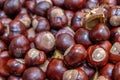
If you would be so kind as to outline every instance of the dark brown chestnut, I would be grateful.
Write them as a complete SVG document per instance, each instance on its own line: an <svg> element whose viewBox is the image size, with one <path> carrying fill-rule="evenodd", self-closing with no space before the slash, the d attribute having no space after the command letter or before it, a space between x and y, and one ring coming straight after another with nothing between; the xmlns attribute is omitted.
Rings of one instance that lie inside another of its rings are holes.
<svg viewBox="0 0 120 80"><path fill-rule="evenodd" d="M79 10L84 7L87 0L65 0L64 3L64 4L67 9L74 10L74 11Z"/></svg>
<svg viewBox="0 0 120 80"><path fill-rule="evenodd" d="M34 49L30 49L25 55L25 61L28 66L33 66L40 65L44 63L46 59L46 54L44 52L33 48Z"/></svg>
<svg viewBox="0 0 120 80"><path fill-rule="evenodd" d="M59 29L65 27L67 24L68 20L66 15L65 14L63 9L58 7L54 7L56 6L52 7L48 10L48 17L51 27L55 29Z"/></svg>
<svg viewBox="0 0 120 80"><path fill-rule="evenodd" d="M35 13L40 16L46 16L47 12L48 9L52 7L52 4L47 1L43 1L39 3L35 6Z"/></svg>
<svg viewBox="0 0 120 80"><path fill-rule="evenodd" d="M84 28L79 28L75 33L75 34L74 38L77 44L81 44L87 49L91 44L92 46L92 42L89 37L90 37L90 34L88 30Z"/></svg>
<svg viewBox="0 0 120 80"><path fill-rule="evenodd" d="M39 33L36 35L36 36L34 41L36 46L39 50L42 50L46 52L47 53L53 50L53 49L55 45L55 38L53 34L48 31L44 31Z"/></svg>
<svg viewBox="0 0 120 80"><path fill-rule="evenodd" d="M18 57L16 58L20 57L23 57L28 50L29 50L30 46L28 39L24 36L23 35L19 35L21 36L16 37L13 39L12 40L9 46L9 48L10 54L14 57Z"/></svg>
<svg viewBox="0 0 120 80"><path fill-rule="evenodd" d="M79 28L83 26L83 17L85 17L85 13L78 11L74 14L74 15L72 19L71 26L74 31L78 30Z"/></svg>
<svg viewBox="0 0 120 80"><path fill-rule="evenodd" d="M22 77L19 77L11 75L8 77L8 80L22 80Z"/></svg>
<svg viewBox="0 0 120 80"><path fill-rule="evenodd" d="M64 51L72 45L76 44L75 43L74 38L70 35L66 33L65 33L58 35L56 38L56 45L57 49Z"/></svg>
<svg viewBox="0 0 120 80"><path fill-rule="evenodd" d="M27 0L25 3L25 8L26 6L27 10L33 13L35 13L35 9L34 11L35 7L35 5L36 5L34 0Z"/></svg>
<svg viewBox="0 0 120 80"><path fill-rule="evenodd" d="M42 17L38 17L40 16L37 17L32 20L32 25L34 30L38 33L42 31L46 31L50 30L50 26L49 22L46 18Z"/></svg>
<svg viewBox="0 0 120 80"><path fill-rule="evenodd" d="M29 68L24 71L22 79L25 80L45 80L45 73L39 68L35 67L31 67Z"/></svg>
<svg viewBox="0 0 120 80"><path fill-rule="evenodd" d="M119 59L120 53L119 55L120 51L120 42L115 42L112 46L110 50L109 58L111 62L116 63L120 61L120 57Z"/></svg>
<svg viewBox="0 0 120 80"><path fill-rule="evenodd" d="M113 80L120 80L120 71L119 73L120 67L120 62L117 63L117 65L116 63L112 72L112 76Z"/></svg>
<svg viewBox="0 0 120 80"><path fill-rule="evenodd" d="M25 61L22 59L12 59L8 60L8 61L6 65L7 69L8 70L10 74L12 74L16 76L21 76L23 72L24 72L26 68Z"/></svg>
<svg viewBox="0 0 120 80"><path fill-rule="evenodd" d="M103 75L107 76L111 78L112 78L112 72L114 68L114 64L109 63L107 64L102 68L100 70L100 74Z"/></svg>
<svg viewBox="0 0 120 80"><path fill-rule="evenodd" d="M74 44L76 45L73 45L67 53L65 53L64 59L64 63L69 66L74 67L78 66L79 65L83 62L85 61L83 60L85 60L87 56L87 52L83 45L79 44Z"/></svg>
<svg viewBox="0 0 120 80"><path fill-rule="evenodd" d="M53 4L53 5L61 7L65 6L64 5L64 1L66 0L52 0Z"/></svg>
<svg viewBox="0 0 120 80"><path fill-rule="evenodd" d="M87 60L92 66L97 67L101 67L107 64L109 58L108 54L109 55L107 51L103 48L98 45L93 45L89 47L87 51L88 51L87 56L88 54L87 59Z"/></svg>
<svg viewBox="0 0 120 80"><path fill-rule="evenodd" d="M62 80L63 74L67 69L62 60L63 59L52 59L48 65L46 75L47 73L48 78L51 80Z"/></svg>
<svg viewBox="0 0 120 80"><path fill-rule="evenodd" d="M61 80L88 80L88 77L85 72L81 69L73 69L65 71L63 75L63 79Z"/></svg>
<svg viewBox="0 0 120 80"><path fill-rule="evenodd" d="M108 27L104 24L100 23L101 24L97 24L90 32L90 39L95 42L97 42L107 40L110 38L110 31Z"/></svg>
<svg viewBox="0 0 120 80"><path fill-rule="evenodd" d="M11 17L15 16L20 10L22 6L22 5L20 1L21 0L6 0L4 5L4 9L5 13Z"/></svg>

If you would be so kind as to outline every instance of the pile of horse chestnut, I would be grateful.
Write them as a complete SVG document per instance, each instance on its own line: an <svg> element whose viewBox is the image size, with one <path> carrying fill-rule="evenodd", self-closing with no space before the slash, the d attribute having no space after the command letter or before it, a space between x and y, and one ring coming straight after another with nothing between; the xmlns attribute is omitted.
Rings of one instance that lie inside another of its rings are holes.
<svg viewBox="0 0 120 80"><path fill-rule="evenodd" d="M0 80L120 80L120 0L0 0Z"/></svg>

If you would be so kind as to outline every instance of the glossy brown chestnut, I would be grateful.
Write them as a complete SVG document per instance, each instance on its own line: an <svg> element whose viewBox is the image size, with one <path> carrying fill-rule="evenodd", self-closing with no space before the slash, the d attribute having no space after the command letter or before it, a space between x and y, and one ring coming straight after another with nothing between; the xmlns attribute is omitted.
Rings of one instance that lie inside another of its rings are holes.
<svg viewBox="0 0 120 80"><path fill-rule="evenodd" d="M119 59L120 55L119 52L120 54L120 42L115 42L112 46L110 50L109 58L111 62L116 63L120 61L120 57Z"/></svg>
<svg viewBox="0 0 120 80"><path fill-rule="evenodd" d="M55 38L53 34L48 31L44 31L39 33L36 35L36 36L34 41L36 46L39 50L42 50L46 52L47 53L53 50L53 49L55 45Z"/></svg>
<svg viewBox="0 0 120 80"><path fill-rule="evenodd" d="M78 11L77 11L73 17L72 19L71 26L74 31L78 30L79 28L83 26L83 18L85 15L85 13Z"/></svg>
<svg viewBox="0 0 120 80"><path fill-rule="evenodd" d="M25 8L26 6L27 10L33 13L35 13L35 9L34 11L35 7L35 5L36 5L34 0L27 0L25 3Z"/></svg>
<svg viewBox="0 0 120 80"><path fill-rule="evenodd" d="M108 27L104 24L100 23L101 24L97 24L90 32L90 39L95 42L104 41L104 40L108 40L110 36L110 31Z"/></svg>
<svg viewBox="0 0 120 80"><path fill-rule="evenodd" d="M52 7L52 4L47 1L43 1L39 3L35 6L35 13L40 16L46 16L47 12L48 9Z"/></svg>
<svg viewBox="0 0 120 80"><path fill-rule="evenodd" d="M58 35L56 38L56 45L57 49L64 51L72 45L76 44L75 43L74 38L70 35L66 33L65 33Z"/></svg>
<svg viewBox="0 0 120 80"><path fill-rule="evenodd" d="M52 59L48 65L46 75L47 73L48 78L51 80L62 80L63 74L67 69L64 64L62 60L63 59Z"/></svg>
<svg viewBox="0 0 120 80"><path fill-rule="evenodd" d="M79 10L84 7L87 0L65 0L64 3L64 4L67 9L74 10L74 11Z"/></svg>
<svg viewBox="0 0 120 80"><path fill-rule="evenodd" d="M32 48L34 49L30 49L25 55L25 61L28 66L33 66L40 65L44 63L46 59L46 55L43 51L39 51L39 50Z"/></svg>
<svg viewBox="0 0 120 80"><path fill-rule="evenodd" d="M8 77L8 80L22 80L22 77L19 77L11 75Z"/></svg>
<svg viewBox="0 0 120 80"><path fill-rule="evenodd" d="M73 17L74 17L74 12L70 10L65 10L65 14L67 17L68 21L68 25L71 26L71 22Z"/></svg>
<svg viewBox="0 0 120 80"><path fill-rule="evenodd" d="M6 67L7 62L10 58L9 52L7 51L2 51L4 52L0 52L0 75L5 76L9 76L9 73Z"/></svg>
<svg viewBox="0 0 120 80"><path fill-rule="evenodd" d="M23 57L28 50L29 50L30 46L28 39L24 36L23 35L19 35L21 36L16 37L13 39L12 40L9 46L9 48L10 54L14 57L18 57L16 58L20 57Z"/></svg>
<svg viewBox="0 0 120 80"><path fill-rule="evenodd" d="M79 28L75 33L75 34L74 38L77 44L81 44L87 49L91 44L92 46L92 42L89 37L90 37L89 31L87 29L83 28Z"/></svg>
<svg viewBox="0 0 120 80"><path fill-rule="evenodd" d="M50 30L50 26L49 22L46 18L42 17L37 17L33 19L32 22L33 29L38 33L42 31L46 31Z"/></svg>
<svg viewBox="0 0 120 80"><path fill-rule="evenodd" d="M120 67L120 62L117 63L117 65L116 63L112 72L112 76L113 80L120 80L120 71L119 73Z"/></svg>
<svg viewBox="0 0 120 80"><path fill-rule="evenodd" d="M112 72L114 68L114 64L109 63L107 64L102 68L100 70L100 74L103 75L107 76L111 78L112 78Z"/></svg>
<svg viewBox="0 0 120 80"><path fill-rule="evenodd" d="M39 68L35 67L31 67L29 68L24 71L22 79L25 80L45 80L45 73Z"/></svg>
<svg viewBox="0 0 120 80"><path fill-rule="evenodd" d="M6 0L4 6L4 10L7 15L11 16L15 16L20 10L22 6L22 5L20 1L21 0Z"/></svg>
<svg viewBox="0 0 120 80"><path fill-rule="evenodd" d="M116 28L111 29L110 34L110 39L112 43L116 42L120 42L120 27L116 27Z"/></svg>
<svg viewBox="0 0 120 80"><path fill-rule="evenodd" d="M85 60L87 56L87 52L85 48L83 48L85 47L80 44L76 44L72 46L69 51L65 54L64 58L64 62L66 65L74 67L79 65Z"/></svg>
<svg viewBox="0 0 120 80"><path fill-rule="evenodd" d="M26 68L25 61L22 59L9 59L6 65L7 69L8 70L10 74L12 74L16 76L21 76L23 72L24 72Z"/></svg>
<svg viewBox="0 0 120 80"><path fill-rule="evenodd" d="M56 6L63 7L64 5L64 1L66 0L50 0L54 3L52 4Z"/></svg>
<svg viewBox="0 0 120 80"><path fill-rule="evenodd" d="M61 80L88 80L88 77L85 72L81 69L73 69L65 71L63 75L63 79Z"/></svg>
<svg viewBox="0 0 120 80"><path fill-rule="evenodd" d="M68 20L66 15L65 14L63 9L58 7L54 7L56 6L53 7L48 10L48 17L51 27L55 29L59 29L62 28L67 25Z"/></svg>
<svg viewBox="0 0 120 80"><path fill-rule="evenodd" d="M101 67L105 65L106 64L107 64L109 56L108 57L108 52L103 48L97 45L92 45L94 46L90 46L88 49L88 51L87 55L88 53L87 60L92 66L97 67Z"/></svg>

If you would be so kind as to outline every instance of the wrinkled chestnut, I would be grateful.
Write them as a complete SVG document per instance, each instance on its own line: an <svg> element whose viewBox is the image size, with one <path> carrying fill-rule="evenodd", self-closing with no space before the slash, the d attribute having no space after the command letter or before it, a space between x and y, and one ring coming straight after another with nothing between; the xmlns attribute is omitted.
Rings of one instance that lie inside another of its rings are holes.
<svg viewBox="0 0 120 80"><path fill-rule="evenodd" d="M22 80L22 77L19 77L11 75L8 77L8 80Z"/></svg>
<svg viewBox="0 0 120 80"><path fill-rule="evenodd" d="M112 72L114 68L114 65L110 63L106 64L101 70L100 68L100 74L103 75L107 76L112 78Z"/></svg>
<svg viewBox="0 0 120 80"><path fill-rule="evenodd" d="M38 33L36 36L34 41L36 46L39 50L42 50L48 53L48 52L52 51L55 45L55 38L53 34L48 31L45 31Z"/></svg>
<svg viewBox="0 0 120 80"><path fill-rule="evenodd" d="M46 73L49 79L52 80L62 80L63 74L67 69L64 64L62 60L60 59L52 59L48 65Z"/></svg>
<svg viewBox="0 0 120 80"><path fill-rule="evenodd" d="M47 12L48 9L52 7L52 4L46 1L43 1L39 3L35 6L35 13L40 16L46 16Z"/></svg>
<svg viewBox="0 0 120 80"><path fill-rule="evenodd" d="M9 73L6 67L7 62L10 58L9 52L7 51L2 51L4 52L0 52L0 75L5 76L9 76Z"/></svg>
<svg viewBox="0 0 120 80"><path fill-rule="evenodd" d="M66 33L65 33L58 35L56 38L56 45L57 49L64 51L72 45L76 44L75 43L74 38L70 35Z"/></svg>
<svg viewBox="0 0 120 80"><path fill-rule="evenodd" d="M4 6L4 10L7 15L11 16L11 17L16 15L20 10L22 6L21 2L19 1L21 0L6 0Z"/></svg>
<svg viewBox="0 0 120 80"><path fill-rule="evenodd" d="M116 42L120 42L120 27L115 27L117 28L112 28L110 32L110 38L112 43Z"/></svg>
<svg viewBox="0 0 120 80"><path fill-rule="evenodd" d="M24 71L22 79L25 80L45 80L45 73L39 68L35 67L31 67L29 68Z"/></svg>
<svg viewBox="0 0 120 80"><path fill-rule="evenodd" d="M26 68L25 63L26 62L22 59L12 59L8 60L8 61L6 65L7 69L11 75L12 74L18 76L22 75L22 74Z"/></svg>
<svg viewBox="0 0 120 80"><path fill-rule="evenodd" d="M85 48L83 48L85 47L80 44L76 44L72 46L69 51L65 54L64 58L64 62L66 65L74 67L79 65L80 64L85 60L87 56L87 52Z"/></svg>
<svg viewBox="0 0 120 80"><path fill-rule="evenodd" d="M100 23L102 24L97 24L90 32L90 39L95 42L104 41L104 40L108 40L110 36L110 31L108 27L104 24Z"/></svg>
<svg viewBox="0 0 120 80"><path fill-rule="evenodd" d="M32 48L34 49L30 49L25 55L25 61L28 66L34 66L39 65L44 63L46 59L46 55L43 51L39 51L39 50Z"/></svg>
<svg viewBox="0 0 120 80"><path fill-rule="evenodd" d="M88 55L87 53L88 57L87 55L87 60L92 66L97 67L95 66L99 67L104 66L106 64L107 64L109 56L108 58L108 52L103 48L97 45L92 45L94 46L90 46L87 51L88 51Z"/></svg>
<svg viewBox="0 0 120 80"><path fill-rule="evenodd" d="M116 63L120 61L120 57L119 59L120 55L120 42L115 42L112 46L110 50L109 58L111 62Z"/></svg>
<svg viewBox="0 0 120 80"><path fill-rule="evenodd" d="M66 14L65 16L64 10L58 7L53 7L49 9L48 12L48 17L51 27L55 29L59 29L62 28L67 25L68 20Z"/></svg>
<svg viewBox="0 0 120 80"><path fill-rule="evenodd" d="M88 77L85 72L81 69L71 69L73 70L68 70L64 72L63 77L63 79L61 80L88 80Z"/></svg>
<svg viewBox="0 0 120 80"><path fill-rule="evenodd" d="M19 35L21 36L16 37L13 39L12 40L9 46L10 54L14 57L18 57L16 58L20 57L23 57L26 52L28 51L30 46L29 43L28 39L24 36L23 35Z"/></svg>
<svg viewBox="0 0 120 80"><path fill-rule="evenodd" d="M119 73L120 67L120 62L118 62L114 67L113 71L112 72L112 76L113 80L120 80L120 71Z"/></svg>
<svg viewBox="0 0 120 80"><path fill-rule="evenodd" d="M46 31L50 30L50 25L47 19L43 17L38 17L34 19L33 18L32 24L33 28L37 33L42 31Z"/></svg>
<svg viewBox="0 0 120 80"><path fill-rule="evenodd" d="M87 49L91 44L92 46L92 43L89 37L90 37L89 31L87 29L83 28L79 28L75 33L75 34L74 38L77 44L81 44Z"/></svg>
<svg viewBox="0 0 120 80"><path fill-rule="evenodd" d="M64 3L66 8L72 10L77 11L75 10L79 10L84 7L87 0L65 0Z"/></svg>
<svg viewBox="0 0 120 80"><path fill-rule="evenodd" d="M72 19L71 26L74 31L78 30L79 28L83 26L83 18L85 15L85 13L79 11L75 13Z"/></svg>

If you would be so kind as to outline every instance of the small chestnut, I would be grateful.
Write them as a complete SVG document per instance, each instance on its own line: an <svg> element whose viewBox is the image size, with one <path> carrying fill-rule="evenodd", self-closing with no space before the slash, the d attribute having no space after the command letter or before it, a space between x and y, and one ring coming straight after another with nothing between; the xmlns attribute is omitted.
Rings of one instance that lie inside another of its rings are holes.
<svg viewBox="0 0 120 80"><path fill-rule="evenodd" d="M46 54L44 52L33 48L34 49L30 49L25 55L25 61L28 66L34 66L39 65L44 63L46 59Z"/></svg>
<svg viewBox="0 0 120 80"><path fill-rule="evenodd" d="M88 80L88 77L85 72L81 69L73 69L65 71L63 75L63 79L61 80Z"/></svg>
<svg viewBox="0 0 120 80"><path fill-rule="evenodd" d="M10 74L12 74L16 76L21 76L23 72L24 72L26 68L25 61L22 59L12 59L8 60L8 61L6 65L7 69L8 70Z"/></svg>
<svg viewBox="0 0 120 80"><path fill-rule="evenodd" d="M64 63L69 66L74 67L78 66L79 65L86 59L87 55L87 51L84 47L84 46L80 44L76 44L72 46L69 51L65 54L64 59Z"/></svg>
<svg viewBox="0 0 120 80"><path fill-rule="evenodd" d="M103 48L98 45L93 45L89 47L87 51L88 51L87 56L88 54L87 59L87 60L92 66L97 67L101 67L107 64L109 56L108 57L108 52Z"/></svg>
<svg viewBox="0 0 120 80"><path fill-rule="evenodd" d="M57 49L64 51L72 45L76 44L75 43L74 38L70 35L66 33L65 33L58 35L56 38L56 45Z"/></svg>
<svg viewBox="0 0 120 80"><path fill-rule="evenodd" d="M55 45L55 38L53 34L48 31L44 31L42 32L41 32L37 34L36 34L34 42L35 42L36 47L40 50L42 50L46 52L47 53L53 50L53 49Z"/></svg>
<svg viewBox="0 0 120 80"><path fill-rule="evenodd" d="M92 46L92 42L89 37L90 37L90 34L88 30L84 28L79 28L75 33L75 34L74 38L77 44L81 44L87 49L91 44Z"/></svg>
<svg viewBox="0 0 120 80"><path fill-rule="evenodd" d="M62 80L63 74L67 69L62 60L63 59L52 59L48 65L46 73L49 79L52 80Z"/></svg>
<svg viewBox="0 0 120 80"><path fill-rule="evenodd" d="M45 74L40 68L36 67L31 67L27 69L26 69L23 74L22 79L25 80L45 80ZM52 74L53 74L53 73L52 72Z"/></svg>
<svg viewBox="0 0 120 80"><path fill-rule="evenodd" d="M100 23L101 24L97 24L90 32L90 39L95 42L97 42L107 40L110 38L110 31L108 27L104 24Z"/></svg>
<svg viewBox="0 0 120 80"><path fill-rule="evenodd" d="M57 29L63 28L63 27L67 25L68 20L66 15L65 14L63 9L58 7L54 7L56 6L52 7L48 10L48 19L52 28Z"/></svg>
<svg viewBox="0 0 120 80"><path fill-rule="evenodd" d="M13 39L12 40L10 43L9 47L10 53L13 57L18 57L16 58L20 57L23 57L28 50L29 50L30 46L28 39L24 36L23 35L19 35L21 36L16 37Z"/></svg>

